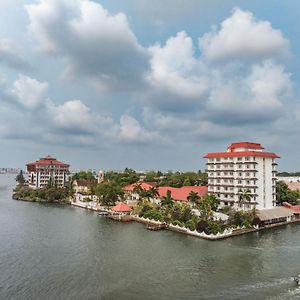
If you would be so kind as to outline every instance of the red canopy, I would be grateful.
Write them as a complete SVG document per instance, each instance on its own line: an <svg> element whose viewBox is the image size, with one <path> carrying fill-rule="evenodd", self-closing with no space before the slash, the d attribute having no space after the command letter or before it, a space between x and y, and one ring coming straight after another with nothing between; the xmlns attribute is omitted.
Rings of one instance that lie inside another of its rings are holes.
<svg viewBox="0 0 300 300"><path fill-rule="evenodd" d="M118 204L114 206L111 210L117 212L131 212L132 210L126 203L120 202Z"/></svg>

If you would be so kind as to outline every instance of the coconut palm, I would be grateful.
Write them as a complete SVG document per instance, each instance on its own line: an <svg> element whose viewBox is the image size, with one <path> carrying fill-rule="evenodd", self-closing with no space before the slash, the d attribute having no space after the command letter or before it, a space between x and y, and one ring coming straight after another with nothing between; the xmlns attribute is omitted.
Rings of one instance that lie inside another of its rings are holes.
<svg viewBox="0 0 300 300"><path fill-rule="evenodd" d="M240 190L239 193L239 205L244 211L245 209L245 203L247 203L248 201L249 206L252 198L252 195L250 189L243 189L245 190Z"/></svg>
<svg viewBox="0 0 300 300"><path fill-rule="evenodd" d="M198 194L198 192L191 191L188 196L187 199L190 202L194 205L199 202L199 201L201 198Z"/></svg>
<svg viewBox="0 0 300 300"><path fill-rule="evenodd" d="M173 200L171 195L171 191L169 190L167 190L166 194L161 201L161 206L172 207L173 205Z"/></svg>

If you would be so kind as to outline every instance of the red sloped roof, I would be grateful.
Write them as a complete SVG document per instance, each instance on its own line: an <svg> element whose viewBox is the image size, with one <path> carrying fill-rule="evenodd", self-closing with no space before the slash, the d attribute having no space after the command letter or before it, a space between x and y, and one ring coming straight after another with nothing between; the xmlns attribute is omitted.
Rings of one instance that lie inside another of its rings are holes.
<svg viewBox="0 0 300 300"><path fill-rule="evenodd" d="M289 189L296 190L300 190L300 182L286 182L286 185L287 183Z"/></svg>
<svg viewBox="0 0 300 300"><path fill-rule="evenodd" d="M131 212L132 210L126 203L120 202L118 204L114 206L111 210L117 212Z"/></svg>
<svg viewBox="0 0 300 300"><path fill-rule="evenodd" d="M32 165L51 165L62 166L69 167L69 165L65 163L59 161L55 158L48 155L49 156L47 156L36 161L31 163L28 163L27 166Z"/></svg>
<svg viewBox="0 0 300 300"><path fill-rule="evenodd" d="M163 186L158 188L159 196L161 198L166 196L168 190L172 191L171 192L171 197L176 201L188 201L188 199L187 199L191 191L197 192L198 194L201 198L206 195L208 191L208 187L206 186L185 186L180 188L176 188L167 186Z"/></svg>
<svg viewBox="0 0 300 300"><path fill-rule="evenodd" d="M276 158L280 158L279 156L274 153L270 152L266 152L248 151L240 151L238 152L223 152L209 153L204 156L204 158L215 158L234 157L240 157L248 156L263 157Z"/></svg>
<svg viewBox="0 0 300 300"><path fill-rule="evenodd" d="M286 202L283 203L284 207L291 209L291 211L292 209L294 213L299 214L300 214L300 205L292 205Z"/></svg>
<svg viewBox="0 0 300 300"><path fill-rule="evenodd" d="M148 190L154 186L153 184L145 182L137 182L139 183L135 183L124 187L123 189L126 191L133 191L139 184L144 190Z"/></svg>
<svg viewBox="0 0 300 300"><path fill-rule="evenodd" d="M243 148L258 149L258 150L261 149L265 149L261 146L262 145L258 143L246 142L234 142L236 143L232 143L228 148L230 150L232 150L238 148Z"/></svg>

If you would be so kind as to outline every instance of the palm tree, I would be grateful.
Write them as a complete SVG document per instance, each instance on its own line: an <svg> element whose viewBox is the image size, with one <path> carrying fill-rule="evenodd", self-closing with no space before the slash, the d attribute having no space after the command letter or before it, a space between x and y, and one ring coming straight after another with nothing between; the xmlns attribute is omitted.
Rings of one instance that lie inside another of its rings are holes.
<svg viewBox="0 0 300 300"><path fill-rule="evenodd" d="M193 204L193 207L197 202L198 204L198 202L201 198L198 194L198 192L191 191L188 196L187 199L187 200Z"/></svg>
<svg viewBox="0 0 300 300"><path fill-rule="evenodd" d="M148 192L149 192L149 194L151 198L155 198L159 196L158 188L156 187L151 187Z"/></svg>
<svg viewBox="0 0 300 300"><path fill-rule="evenodd" d="M171 206L169 207L173 206L173 200L171 195L171 191L169 190L167 190L166 195L161 201L161 206Z"/></svg>
<svg viewBox="0 0 300 300"><path fill-rule="evenodd" d="M245 190L240 190L239 193L239 205L244 211L245 209L245 203L248 202L249 206L252 198L252 195L250 189L243 189Z"/></svg>

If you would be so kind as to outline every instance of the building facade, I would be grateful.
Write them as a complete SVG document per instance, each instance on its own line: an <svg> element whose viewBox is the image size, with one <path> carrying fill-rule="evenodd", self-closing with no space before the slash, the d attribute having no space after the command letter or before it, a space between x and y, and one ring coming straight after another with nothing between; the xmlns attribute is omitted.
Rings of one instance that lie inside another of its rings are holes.
<svg viewBox="0 0 300 300"><path fill-rule="evenodd" d="M241 142L237 143L233 143L228 147L226 152L209 153L203 157L207 159L208 187L208 192L217 196L220 201L220 206L231 206L237 209L243 209L247 210L255 207L260 210L273 208L276 204L276 158L280 158L275 153L263 151L261 144L246 142ZM242 201L241 195L246 191L251 195L249 201Z"/></svg>
<svg viewBox="0 0 300 300"><path fill-rule="evenodd" d="M28 183L30 187L35 188L42 188L48 185L50 180L54 186L61 187L65 186L68 179L69 169L69 165L65 163L58 161L55 157L47 156L36 161L32 163L27 164L28 179Z"/></svg>

